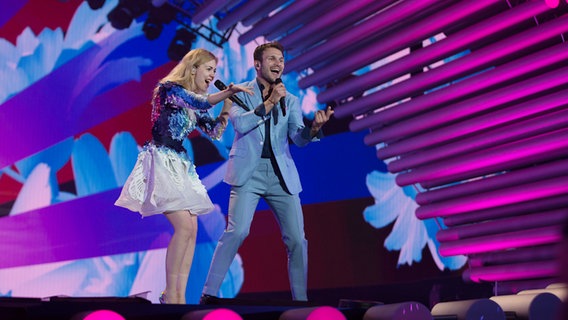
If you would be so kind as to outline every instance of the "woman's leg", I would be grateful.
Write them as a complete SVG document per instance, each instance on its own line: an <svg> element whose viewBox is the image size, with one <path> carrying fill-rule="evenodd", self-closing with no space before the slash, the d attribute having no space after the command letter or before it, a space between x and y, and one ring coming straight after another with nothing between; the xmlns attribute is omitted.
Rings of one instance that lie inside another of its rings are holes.
<svg viewBox="0 0 568 320"><path fill-rule="evenodd" d="M193 257L193 253L195 249L196 236L197 232L197 220L196 216L190 215L188 211L176 211L166 213L166 217L175 229L167 249L166 260L166 303L185 303L185 292L189 271ZM184 282L181 286L179 282Z"/></svg>

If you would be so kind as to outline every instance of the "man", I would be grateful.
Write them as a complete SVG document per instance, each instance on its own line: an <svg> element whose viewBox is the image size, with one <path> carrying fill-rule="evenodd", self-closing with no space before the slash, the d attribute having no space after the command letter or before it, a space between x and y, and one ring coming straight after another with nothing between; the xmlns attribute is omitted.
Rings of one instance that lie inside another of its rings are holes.
<svg viewBox="0 0 568 320"><path fill-rule="evenodd" d="M264 198L274 213L279 225L288 255L288 270L293 300L307 301L307 241L304 235L303 215L299 195L302 190L298 173L290 153L288 143L288 138L301 147L322 137L321 129L333 113L333 109L319 110L316 114L311 127L304 126L302 113L297 97L287 92L285 86L280 80L284 67L283 47L277 41L258 46L254 53L254 64L257 74L256 79L244 84L253 88L254 95L238 95L245 105L241 106L234 104L230 111L230 118L236 132L232 148L229 155L228 166L224 181L231 185L227 228L217 244L203 292L201 303L208 303L217 295L222 282L240 246L249 233L251 223L260 197Z"/></svg>

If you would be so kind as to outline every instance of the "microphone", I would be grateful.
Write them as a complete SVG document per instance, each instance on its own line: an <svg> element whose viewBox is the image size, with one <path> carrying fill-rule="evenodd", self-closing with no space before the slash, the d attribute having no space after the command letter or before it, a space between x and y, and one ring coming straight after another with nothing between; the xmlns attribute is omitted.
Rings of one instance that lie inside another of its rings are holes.
<svg viewBox="0 0 568 320"><path fill-rule="evenodd" d="M281 107L283 116L286 116L286 110L285 97L281 97L279 102ZM277 78L274 83L277 84L282 83L282 82L281 78Z"/></svg>
<svg viewBox="0 0 568 320"><path fill-rule="evenodd" d="M235 103L240 106L247 111L251 110L246 106L246 105L241 99L234 95L230 96L229 99ZM214 83L214 84L218 89L222 91L227 89L227 86L220 80L216 80Z"/></svg>

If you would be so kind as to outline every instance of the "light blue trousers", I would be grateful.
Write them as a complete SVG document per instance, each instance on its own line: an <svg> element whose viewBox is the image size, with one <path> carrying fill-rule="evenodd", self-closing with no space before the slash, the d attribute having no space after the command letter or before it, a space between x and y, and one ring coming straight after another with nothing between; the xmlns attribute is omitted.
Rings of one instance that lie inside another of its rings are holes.
<svg viewBox="0 0 568 320"><path fill-rule="evenodd" d="M304 234L304 226L302 209L299 196L287 193L281 185L278 177L275 173L269 159L261 159L261 162L247 183L241 186L231 188L227 228L221 237L214 252L209 272L202 293L210 295L217 296L223 280L239 248L249 233L252 220L259 200L263 198L271 208L280 227L283 241L287 249L289 278L293 300L307 301L307 241Z"/></svg>

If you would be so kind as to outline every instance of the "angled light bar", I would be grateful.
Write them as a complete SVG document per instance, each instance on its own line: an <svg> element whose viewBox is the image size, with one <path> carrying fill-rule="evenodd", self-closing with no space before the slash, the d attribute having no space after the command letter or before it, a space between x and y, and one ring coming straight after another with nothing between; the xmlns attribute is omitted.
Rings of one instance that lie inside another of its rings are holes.
<svg viewBox="0 0 568 320"><path fill-rule="evenodd" d="M297 57L289 60L286 65L286 72L296 71L300 71L309 67L315 62L319 62L330 57L336 52L340 51L354 44L371 37L382 29L384 29L397 22L411 16L436 2L435 0L426 0L428 1L411 2L405 1L399 2L389 9L383 12L379 12L375 16L364 21L350 29L335 36L324 43ZM303 88L309 87L307 86L300 86Z"/></svg>
<svg viewBox="0 0 568 320"><path fill-rule="evenodd" d="M532 49L539 45L545 46L547 41L557 38L559 34L568 31L568 17L564 16L538 26L482 48L468 55L455 60L427 72L419 74L407 80L340 106L336 108L335 115L339 117L355 114L360 114L371 111L377 108L423 92L438 85L444 84L474 72L490 67L506 58L510 59L525 50ZM404 111L406 116L414 114L400 105L386 110L399 114ZM543 57L546 61L540 62L540 66L547 65L556 59L552 57ZM524 71L531 69L537 71L537 67L524 66L520 69ZM516 61L527 59L522 57ZM516 73L521 75L523 72ZM563 43L566 47L568 44Z"/></svg>
<svg viewBox="0 0 568 320"><path fill-rule="evenodd" d="M555 177L560 176L565 173L568 166L568 159L561 159L549 162L524 168L485 178L445 187L426 191L417 194L416 201L419 205L424 205L432 203L440 202L465 196L481 192L481 193L493 190L505 188Z"/></svg>
<svg viewBox="0 0 568 320"><path fill-rule="evenodd" d="M476 117L469 117L460 122L402 140L390 143L377 151L377 156L381 159L387 159L396 155L404 155L411 152L421 152L423 157L442 151L443 146L432 152L429 148L455 140L464 136L474 134L496 127L537 116L543 113L559 109L566 105L568 100L568 90L563 90L558 92L499 110ZM505 102L509 102L509 98L517 97L521 94L530 95L541 81L547 77L537 77L509 87L512 91L502 89L474 98L475 102L469 99L456 105L468 104L471 106L481 104L487 107ZM420 163L413 162L406 156L399 160L404 162L406 166L416 166ZM450 113L457 105L445 107ZM530 88L524 87L530 83Z"/></svg>
<svg viewBox="0 0 568 320"><path fill-rule="evenodd" d="M328 68L323 68L317 72L302 78L299 82L300 88L305 88L316 85L323 85L339 77L347 75L356 70L370 64L407 47L409 43L420 43L422 40L435 35L451 25L461 21L481 10L498 3L498 1L482 0L483 1L465 2L459 1L454 5L416 23L411 24L406 28L392 32L390 36L375 42L361 50L341 59ZM368 21L378 25L372 25L375 33L382 27L379 25L388 19L370 18ZM329 52L323 53L320 48L329 46L325 44L301 56L300 58L312 53L325 54L329 55L335 52L335 48ZM404 1L401 3L409 3L415 8L419 8L418 3L422 4L431 5L429 1L411 2ZM361 36L352 32L347 34L350 39L345 41L352 41L351 38L358 38ZM315 57L318 59L310 62L321 61L324 57ZM343 38L337 36L334 40ZM386 14L390 14L390 9ZM296 69L293 65L292 69Z"/></svg>
<svg viewBox="0 0 568 320"><path fill-rule="evenodd" d="M568 127L568 109L564 109L556 112L538 117L526 119L512 124L500 127L460 139L448 144L444 144L434 148L426 149L417 149L417 152L406 155L399 159L388 163L387 167L389 172L394 173L418 167L436 161L442 161L448 158L462 154L496 146L553 131ZM568 100L563 101L565 104Z"/></svg>
<svg viewBox="0 0 568 320"><path fill-rule="evenodd" d="M362 92L403 75L411 70L417 69L468 48L473 44L499 32L515 26L523 21L551 9L541 1L533 1L524 3L502 13L480 22L468 28L462 30L429 46L416 51L411 54L400 58L392 62L333 86L318 95L318 102L331 101L351 96L354 92Z"/></svg>
<svg viewBox="0 0 568 320"><path fill-rule="evenodd" d="M516 203L527 202L532 200L557 196L568 193L568 184L566 184L566 175L558 177L544 180L521 185L507 188L499 189L493 191L466 196L437 203L420 206L416 211L416 216L420 219L426 219L436 217L442 217L507 205Z"/></svg>
<svg viewBox="0 0 568 320"><path fill-rule="evenodd" d="M295 16L300 14L304 11L315 5L320 0L307 0L295 2L276 13L268 19L264 19L255 24L251 29L239 36L238 40L241 45L244 45L260 36L264 35L277 28L281 25L286 23Z"/></svg>

